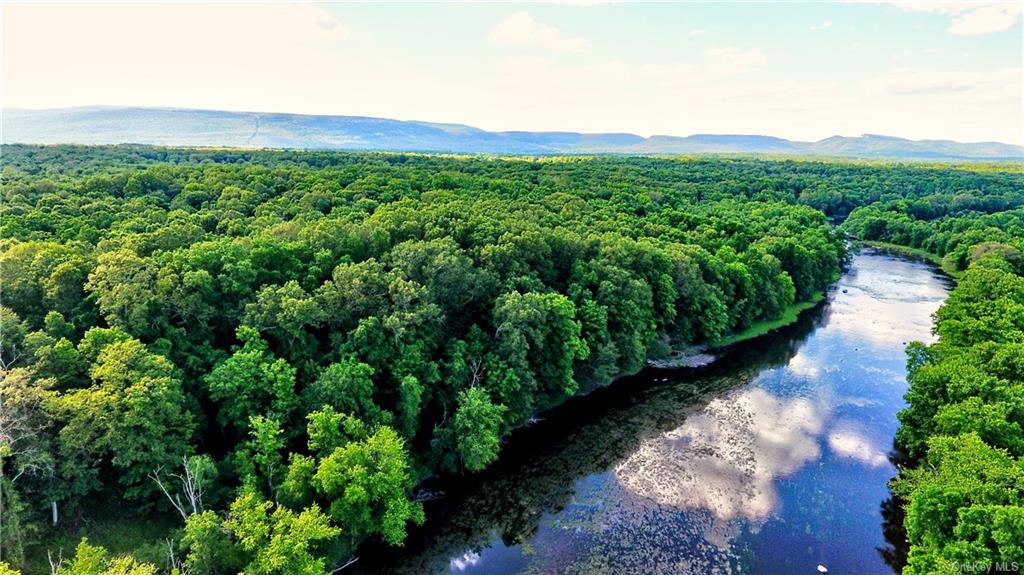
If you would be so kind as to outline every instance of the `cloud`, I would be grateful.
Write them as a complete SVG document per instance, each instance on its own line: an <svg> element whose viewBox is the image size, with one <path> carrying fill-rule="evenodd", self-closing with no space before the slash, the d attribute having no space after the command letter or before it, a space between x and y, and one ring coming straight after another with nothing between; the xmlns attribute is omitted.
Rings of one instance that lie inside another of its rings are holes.
<svg viewBox="0 0 1024 575"><path fill-rule="evenodd" d="M469 568L474 567L480 562L481 556L477 553L471 550L466 552L461 557L452 558L450 561L450 568L453 572L455 571L462 572Z"/></svg>
<svg viewBox="0 0 1024 575"><path fill-rule="evenodd" d="M554 27L542 25L536 22L527 11L518 11L499 23L486 37L489 42L499 44L530 45L554 51L577 52L583 52L589 50L589 42L584 37L563 37L560 30Z"/></svg>
<svg viewBox="0 0 1024 575"><path fill-rule="evenodd" d="M707 30L699 28L695 28L690 30L689 31L689 35L692 36L700 36L706 34Z"/></svg>
<svg viewBox="0 0 1024 575"><path fill-rule="evenodd" d="M825 21L820 24L810 26L809 29L813 31L819 30L830 29L833 25L833 21Z"/></svg>
<svg viewBox="0 0 1024 575"><path fill-rule="evenodd" d="M358 115L464 123L495 130L625 131L643 134L763 133L811 141L837 134L883 133L915 138L1023 142L1020 62L1014 55L988 60L959 58L959 43L944 57L918 57L923 45L911 38L861 42L888 55L912 48L916 57L903 62L909 70L888 70L894 59L876 57L845 45L824 63L802 60L821 51L815 45L825 34L808 34L808 49L787 55L771 38L753 38L731 47L724 41L704 54L704 45L677 58L671 44L650 42L608 58L532 48L478 50L488 29L460 29L458 22L438 13L408 15L375 10L361 15L362 5L183 4L3 4L2 86L4 106L41 108L97 104L194 107L210 109ZM875 343L900 345L908 330L889 323L906 311L897 307L869 321ZM680 48L695 43L686 33L699 22L691 21L676 38ZM839 75L834 67L849 62L851 56L864 64ZM615 16L599 7L562 10ZM580 34L564 29L556 38ZM702 40L719 32L711 27ZM438 34L452 40L438 43Z"/></svg>
<svg viewBox="0 0 1024 575"><path fill-rule="evenodd" d="M994 140L1018 143L1024 140L1021 128L1020 68L999 73L902 70L861 78L818 79L782 74L765 78L749 65L750 75L721 73L736 70L700 53L693 60L635 63L620 59L568 62L552 54L516 54L493 66L494 78L483 88L468 82L458 85L462 100L444 102L444 121L460 121L490 129L563 129L581 131L626 131L643 134L765 133L803 140L816 140L833 135L890 134L916 139ZM905 308L896 305L866 322L866 332L857 335L880 345L900 345L919 322L929 323L928 313L909 321L892 322L906 314ZM500 119L476 109L477 102L488 102L487 110L500 103ZM963 76L977 85L972 89L948 90ZM700 115L678 115L671 110L700 109ZM945 81L948 91L928 93L923 89L941 87ZM854 304L847 312L862 313ZM764 50L769 64L773 63L771 54ZM441 94L453 88L440 86Z"/></svg>
<svg viewBox="0 0 1024 575"><path fill-rule="evenodd" d="M720 75L735 75L749 72L759 67L767 62L767 57L760 48L744 49L730 46L728 47L712 47L705 50L704 54L710 61L708 68L713 73Z"/></svg>
<svg viewBox="0 0 1024 575"><path fill-rule="evenodd" d="M756 523L767 520L778 506L777 480L791 475L821 456L817 436L822 432L824 412L805 398L777 398L761 388L751 388L713 400L701 411L689 417L679 428L644 441L635 452L616 466L614 471L619 483L632 492L672 507L707 510L717 519L725 522L740 518Z"/></svg>
<svg viewBox="0 0 1024 575"><path fill-rule="evenodd" d="M1024 12L1024 3L1019 2L951 2L929 1L895 0L850 0L855 3L890 4L909 11L939 14L950 18L949 32L959 35L978 35L1004 31L1015 25Z"/></svg>
<svg viewBox="0 0 1024 575"><path fill-rule="evenodd" d="M1020 97L1020 87L1024 79L1024 71L1020 67L986 72L962 72L931 70L912 71L899 70L861 82L861 87L870 91L894 95L918 96L923 95L940 96L949 94L970 92L983 99L1011 99Z"/></svg>
<svg viewBox="0 0 1024 575"><path fill-rule="evenodd" d="M1024 11L1024 5L1017 3L1012 4L988 5L974 8L954 17L953 21L949 29L954 34L966 35L985 34L1005 30L1013 26Z"/></svg>
<svg viewBox="0 0 1024 575"><path fill-rule="evenodd" d="M855 460L869 467L880 467L886 465L888 460L885 454L877 448L862 434L851 429L844 428L831 432L828 436L828 445L833 452L840 457Z"/></svg>

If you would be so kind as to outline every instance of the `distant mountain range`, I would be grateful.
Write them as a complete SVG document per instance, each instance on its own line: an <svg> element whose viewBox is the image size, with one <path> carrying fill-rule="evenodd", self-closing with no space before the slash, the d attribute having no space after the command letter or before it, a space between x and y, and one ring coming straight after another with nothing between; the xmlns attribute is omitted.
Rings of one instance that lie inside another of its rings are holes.
<svg viewBox="0 0 1024 575"><path fill-rule="evenodd" d="M331 116L213 111L193 109L128 107L80 107L42 110L3 109L2 143L150 144L154 145L369 150L503 154L690 154L713 153L828 156L907 159L1024 160L1024 147L995 142L963 143L945 140L913 140L869 134L858 137L835 136L816 142L793 141L769 136L700 134L682 137L659 135L646 138L628 133L530 132L523 131L491 132L465 125L354 116Z"/></svg>

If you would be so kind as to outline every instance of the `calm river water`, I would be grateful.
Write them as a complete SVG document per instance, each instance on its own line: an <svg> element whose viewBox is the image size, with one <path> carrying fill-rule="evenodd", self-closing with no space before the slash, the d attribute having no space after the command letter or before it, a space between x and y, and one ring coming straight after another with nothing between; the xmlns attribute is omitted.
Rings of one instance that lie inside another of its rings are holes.
<svg viewBox="0 0 1024 575"><path fill-rule="evenodd" d="M819 565L839 574L891 573L901 560L903 535L886 483L895 473L891 446L906 387L904 346L912 340L932 341L930 316L946 297L949 283L929 266L867 250L856 257L826 302L806 313L797 324L726 351L713 365L696 370L669 371L647 370L548 412L539 423L516 432L503 448L501 459L483 474L439 486L448 496L427 504L428 524L412 531L405 549L366 548L356 570L377 573L558 574L817 573Z"/></svg>

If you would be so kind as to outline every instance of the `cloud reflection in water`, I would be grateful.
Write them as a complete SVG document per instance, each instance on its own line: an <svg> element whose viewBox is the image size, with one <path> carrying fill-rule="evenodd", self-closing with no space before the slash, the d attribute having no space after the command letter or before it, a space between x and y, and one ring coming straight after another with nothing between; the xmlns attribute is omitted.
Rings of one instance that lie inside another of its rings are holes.
<svg viewBox="0 0 1024 575"><path fill-rule="evenodd" d="M615 474L621 484L632 492L672 507L709 510L718 520L726 521L741 518L753 523L766 521L778 504L777 479L793 474L809 462L818 459L821 453L817 438L823 429L824 417L821 408L805 398L781 399L760 388L748 388L713 400L700 412L688 418L681 427L644 442L636 451L615 467Z"/></svg>

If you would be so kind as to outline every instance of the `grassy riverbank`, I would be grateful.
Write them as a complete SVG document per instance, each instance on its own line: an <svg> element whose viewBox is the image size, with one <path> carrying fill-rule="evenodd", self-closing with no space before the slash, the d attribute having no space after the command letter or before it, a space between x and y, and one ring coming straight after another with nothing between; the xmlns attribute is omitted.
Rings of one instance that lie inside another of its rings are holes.
<svg viewBox="0 0 1024 575"><path fill-rule="evenodd" d="M745 330L723 337L709 347L713 349L727 346L763 335L772 331L788 325L794 323L802 312L813 307L824 299L824 292L820 291L813 294L809 300L795 303L787 307L778 318L755 322Z"/></svg>

